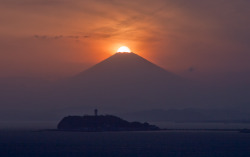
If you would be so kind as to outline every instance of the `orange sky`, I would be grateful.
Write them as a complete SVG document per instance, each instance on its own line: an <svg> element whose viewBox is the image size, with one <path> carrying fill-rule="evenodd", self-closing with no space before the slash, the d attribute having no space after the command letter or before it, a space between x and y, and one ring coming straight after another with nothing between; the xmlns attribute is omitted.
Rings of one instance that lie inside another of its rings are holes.
<svg viewBox="0 0 250 157"><path fill-rule="evenodd" d="M131 48L132 51L161 66L168 70L181 74L189 75L188 69L194 69L191 75L215 75L219 73L236 72L250 72L249 36L250 30L249 10L250 2L243 0L216 0L208 1L192 0L188 1L184 0L175 1L165 0L136 0L132 1L114 0L36 0L0 0L0 77L40 77L52 79L73 75L106 58L113 54L120 46L125 45Z"/></svg>

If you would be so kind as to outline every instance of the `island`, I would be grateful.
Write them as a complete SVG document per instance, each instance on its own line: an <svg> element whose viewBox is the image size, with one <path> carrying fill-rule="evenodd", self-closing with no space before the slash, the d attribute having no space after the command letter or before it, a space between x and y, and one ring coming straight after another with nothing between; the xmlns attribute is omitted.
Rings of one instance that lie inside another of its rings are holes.
<svg viewBox="0 0 250 157"><path fill-rule="evenodd" d="M63 118L59 123L57 127L57 130L62 131L81 131L92 132L113 131L153 131L160 130L160 128L154 125L150 125L149 123L131 122L129 122L120 118L116 116L110 115L99 115L95 114L97 115L74 116L68 116Z"/></svg>

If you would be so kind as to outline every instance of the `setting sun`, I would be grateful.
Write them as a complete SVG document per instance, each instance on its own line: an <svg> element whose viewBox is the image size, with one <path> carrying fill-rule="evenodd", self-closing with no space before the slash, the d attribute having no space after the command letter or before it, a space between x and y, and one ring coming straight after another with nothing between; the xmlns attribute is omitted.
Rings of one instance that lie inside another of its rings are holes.
<svg viewBox="0 0 250 157"><path fill-rule="evenodd" d="M129 53L131 53L131 51L128 47L124 46L121 47L116 51L122 53L124 52Z"/></svg>

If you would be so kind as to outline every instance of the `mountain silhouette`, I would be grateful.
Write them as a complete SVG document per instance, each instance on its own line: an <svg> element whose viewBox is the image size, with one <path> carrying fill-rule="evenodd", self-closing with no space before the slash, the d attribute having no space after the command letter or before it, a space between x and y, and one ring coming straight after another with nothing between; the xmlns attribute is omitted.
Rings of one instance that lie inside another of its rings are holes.
<svg viewBox="0 0 250 157"><path fill-rule="evenodd" d="M97 64L60 84L59 88L54 93L58 95L52 95L56 98L59 98L60 102L56 102L62 104L66 107L72 108L75 107L79 109L98 107L99 108L111 110L137 110L149 108L161 108L175 106L185 105L187 98L189 99L192 86L189 81L156 65L134 53L117 53Z"/></svg>
<svg viewBox="0 0 250 157"><path fill-rule="evenodd" d="M168 79L172 81L179 79L181 79L180 77L161 68L138 55L134 53L117 53L112 56L99 63L87 70L83 72L76 76L76 79L83 80L81 79L91 78L91 80L96 80L98 81L108 79L108 80L112 79L116 82L122 81L126 82L127 81L133 81L137 82L145 80L149 80L151 79L152 81L162 79Z"/></svg>

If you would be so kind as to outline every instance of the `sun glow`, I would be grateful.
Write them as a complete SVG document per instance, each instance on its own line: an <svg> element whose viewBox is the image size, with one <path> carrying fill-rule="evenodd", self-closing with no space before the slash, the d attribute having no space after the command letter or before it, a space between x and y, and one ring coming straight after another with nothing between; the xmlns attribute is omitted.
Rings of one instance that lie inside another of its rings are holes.
<svg viewBox="0 0 250 157"><path fill-rule="evenodd" d="M119 53L131 53L131 51L128 47L124 46L120 47L117 51Z"/></svg>

